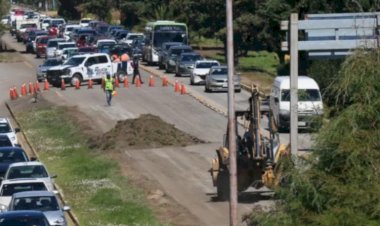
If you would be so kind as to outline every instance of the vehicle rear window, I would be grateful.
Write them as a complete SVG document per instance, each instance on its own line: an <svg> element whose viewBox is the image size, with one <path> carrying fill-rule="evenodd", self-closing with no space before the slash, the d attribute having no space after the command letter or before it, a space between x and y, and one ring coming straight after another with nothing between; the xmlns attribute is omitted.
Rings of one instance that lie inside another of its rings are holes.
<svg viewBox="0 0 380 226"><path fill-rule="evenodd" d="M67 48L73 48L77 46L74 44L62 44L57 47L61 50Z"/></svg>
<svg viewBox="0 0 380 226"><path fill-rule="evenodd" d="M17 226L21 225L22 226L26 225L43 226L48 226L48 222L46 222L45 218L40 217L22 216L19 216L10 218L6 217L0 217L0 226L10 226L14 225Z"/></svg>
<svg viewBox="0 0 380 226"><path fill-rule="evenodd" d="M11 210L29 210L50 211L55 211L59 210L59 206L57 200L54 196L41 196L37 197L25 197L15 198L13 202L13 206L10 206Z"/></svg>
<svg viewBox="0 0 380 226"><path fill-rule="evenodd" d="M16 166L9 168L9 172L7 174L7 178L5 179L27 178L41 178L48 177L48 175L46 169L41 165L25 165L23 166Z"/></svg>
<svg viewBox="0 0 380 226"><path fill-rule="evenodd" d="M1 136L0 139L0 147L7 147L12 146L12 142L10 140L7 136Z"/></svg>
<svg viewBox="0 0 380 226"><path fill-rule="evenodd" d="M3 196L12 196L14 193L28 191L47 191L47 189L44 183L40 182L30 182L28 183L24 183L8 184L4 184L0 195Z"/></svg>
<svg viewBox="0 0 380 226"><path fill-rule="evenodd" d="M320 93L318 89L299 89L298 92L298 101L320 101L321 99ZM281 92L281 101L290 101L290 90L288 89L283 89Z"/></svg>
<svg viewBox="0 0 380 226"><path fill-rule="evenodd" d="M202 63L198 63L196 66L196 68L207 69L207 68L211 68L213 66L218 66L218 63L214 62L200 62Z"/></svg>
<svg viewBox="0 0 380 226"><path fill-rule="evenodd" d="M28 160L26 156L22 151L17 150L13 150L11 151L8 150L0 152L0 163L11 163L20 162L24 162L28 161Z"/></svg>
<svg viewBox="0 0 380 226"><path fill-rule="evenodd" d="M7 133L12 132L10 125L7 123L0 123L0 133Z"/></svg>

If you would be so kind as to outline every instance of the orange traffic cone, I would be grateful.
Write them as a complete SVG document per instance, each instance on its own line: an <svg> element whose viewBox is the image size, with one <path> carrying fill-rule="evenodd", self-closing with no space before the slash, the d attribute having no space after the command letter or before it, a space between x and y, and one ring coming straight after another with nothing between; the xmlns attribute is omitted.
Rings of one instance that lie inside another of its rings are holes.
<svg viewBox="0 0 380 226"><path fill-rule="evenodd" d="M26 96L27 94L26 84L24 84L26 83L22 84L21 89L21 96Z"/></svg>
<svg viewBox="0 0 380 226"><path fill-rule="evenodd" d="M116 90L115 89L112 93L112 96L116 97L118 94Z"/></svg>
<svg viewBox="0 0 380 226"><path fill-rule="evenodd" d="M64 79L61 79L61 90L65 90L66 88L65 82Z"/></svg>
<svg viewBox="0 0 380 226"><path fill-rule="evenodd" d="M33 95L35 91L33 86L32 82L29 82L29 94L32 95Z"/></svg>
<svg viewBox="0 0 380 226"><path fill-rule="evenodd" d="M119 87L119 82L120 84L118 77L116 75L115 83L115 87Z"/></svg>
<svg viewBox="0 0 380 226"><path fill-rule="evenodd" d="M40 91L40 86L38 81L36 81L35 86L35 91L37 91L35 92Z"/></svg>
<svg viewBox="0 0 380 226"><path fill-rule="evenodd" d="M124 86L125 88L129 87L129 84L127 76L125 76L124 81Z"/></svg>
<svg viewBox="0 0 380 226"><path fill-rule="evenodd" d="M45 79L44 86L44 90L49 90L49 84L47 79Z"/></svg>
<svg viewBox="0 0 380 226"><path fill-rule="evenodd" d="M93 82L91 78L88 82L88 89L92 89L93 87Z"/></svg>
<svg viewBox="0 0 380 226"><path fill-rule="evenodd" d="M175 79L175 92L180 92L180 86L177 79L176 81Z"/></svg>
<svg viewBox="0 0 380 226"><path fill-rule="evenodd" d="M139 77L136 77L135 80L136 87L139 87L137 88L141 87L141 82Z"/></svg>
<svg viewBox="0 0 380 226"><path fill-rule="evenodd" d="M13 87L14 98L15 96L16 100L19 96L17 92L17 88L15 87Z"/></svg>
<svg viewBox="0 0 380 226"><path fill-rule="evenodd" d="M77 80L75 82L75 89L80 89L80 82L81 81Z"/></svg>
<svg viewBox="0 0 380 226"><path fill-rule="evenodd" d="M168 86L168 80L166 76L164 76L162 82L162 86L165 86L163 87Z"/></svg>
<svg viewBox="0 0 380 226"><path fill-rule="evenodd" d="M186 89L184 84L182 82L181 85L181 95L187 94L186 93Z"/></svg>
<svg viewBox="0 0 380 226"><path fill-rule="evenodd" d="M155 83L153 76L151 75L149 79L149 87L154 87L154 83Z"/></svg>

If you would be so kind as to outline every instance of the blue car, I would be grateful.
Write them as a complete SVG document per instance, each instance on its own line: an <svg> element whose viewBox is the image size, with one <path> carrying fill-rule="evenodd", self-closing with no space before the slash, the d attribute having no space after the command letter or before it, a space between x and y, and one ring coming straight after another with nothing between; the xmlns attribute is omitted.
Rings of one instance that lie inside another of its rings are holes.
<svg viewBox="0 0 380 226"><path fill-rule="evenodd" d="M5 174L8 169L10 164L18 162L27 162L30 160L29 159L27 155L23 149L19 147L0 147L0 177L4 177Z"/></svg>
<svg viewBox="0 0 380 226"><path fill-rule="evenodd" d="M50 226L44 214L40 211L31 211L27 210L29 211L13 211L2 213L0 215L0 226L14 226L12 225L19 226L27 226L31 225L38 226Z"/></svg>

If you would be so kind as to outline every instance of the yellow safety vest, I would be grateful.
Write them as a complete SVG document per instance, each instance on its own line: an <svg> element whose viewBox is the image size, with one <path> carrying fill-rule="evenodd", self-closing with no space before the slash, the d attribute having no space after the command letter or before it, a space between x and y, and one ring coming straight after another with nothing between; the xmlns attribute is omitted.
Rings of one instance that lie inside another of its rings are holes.
<svg viewBox="0 0 380 226"><path fill-rule="evenodd" d="M105 90L113 90L113 78L107 79L106 77L105 82Z"/></svg>

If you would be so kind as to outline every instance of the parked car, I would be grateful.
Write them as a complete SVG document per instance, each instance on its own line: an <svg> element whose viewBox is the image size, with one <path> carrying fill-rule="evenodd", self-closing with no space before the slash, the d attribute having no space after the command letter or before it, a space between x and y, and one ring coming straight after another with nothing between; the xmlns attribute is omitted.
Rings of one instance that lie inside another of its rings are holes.
<svg viewBox="0 0 380 226"><path fill-rule="evenodd" d="M12 225L18 226L22 225L22 226L26 225L27 226L31 225L34 226L51 226L48 221L45 215L40 211L33 211L29 210L27 211L13 211L5 212L0 214L0 226L14 226Z"/></svg>
<svg viewBox="0 0 380 226"><path fill-rule="evenodd" d="M163 43L161 48L158 50L159 60L158 65L160 69L164 69L165 67L165 60L169 50L171 46L176 46L185 45L181 42L166 42L164 43Z"/></svg>
<svg viewBox="0 0 380 226"><path fill-rule="evenodd" d="M206 76L209 72L211 67L215 66L219 66L220 64L218 61L214 60L199 60L194 63L194 68L190 76L190 83L191 85L200 84L205 84L205 78Z"/></svg>
<svg viewBox="0 0 380 226"><path fill-rule="evenodd" d="M199 53L191 52L189 53L182 53L177 59L176 63L175 76L190 76L193 70L195 61L203 59L203 58Z"/></svg>
<svg viewBox="0 0 380 226"><path fill-rule="evenodd" d="M173 72L175 71L177 58L179 57L181 53L188 53L193 51L191 47L186 45L182 45L180 46L173 46L169 48L168 53L165 57L164 61L165 65L166 72Z"/></svg>
<svg viewBox="0 0 380 226"><path fill-rule="evenodd" d="M76 24L69 24L65 26L63 33L63 38L67 41L71 40L70 39L70 35L72 31L76 28L80 28L80 25Z"/></svg>
<svg viewBox="0 0 380 226"><path fill-rule="evenodd" d="M49 35L48 34L46 31L40 30L33 30L35 31L31 31L28 36L25 44L26 46L26 52L29 53L34 53L35 51L35 42L37 38L37 37Z"/></svg>
<svg viewBox="0 0 380 226"><path fill-rule="evenodd" d="M9 119L7 118L0 118L0 134L5 135L6 135L9 137L13 144L18 144L18 140L16 134L16 133L20 132L20 129L18 128L13 128L11 124Z"/></svg>
<svg viewBox="0 0 380 226"><path fill-rule="evenodd" d="M228 71L227 66L215 66L211 67L209 72L206 77L205 82L205 92L222 91L228 91ZM240 75L239 74L235 74L234 79L234 88L235 92L240 92L241 90L240 79Z"/></svg>
<svg viewBox="0 0 380 226"><path fill-rule="evenodd" d="M53 192L45 191L29 191L25 192L20 192L13 194L10 204L7 211L33 210L41 211L46 217L50 225L62 226L66 226L67 222L65 217L64 212L70 210L70 207L67 206L61 207L58 200Z"/></svg>
<svg viewBox="0 0 380 226"><path fill-rule="evenodd" d="M40 82L44 81L46 78L46 73L49 68L56 66L61 65L63 62L61 58L48 58L50 59L46 59L43 64L38 66L37 71L37 80Z"/></svg>
<svg viewBox="0 0 380 226"><path fill-rule="evenodd" d="M55 57L61 57L64 50L64 49L71 48L76 48L76 43L74 42L68 42L64 41L66 42L59 42L57 45L57 47L55 51Z"/></svg>
<svg viewBox="0 0 380 226"><path fill-rule="evenodd" d="M0 177L4 177L5 174L8 169L9 165L13 163L20 162L27 162L30 160L29 159L25 152L22 148L18 147L0 147Z"/></svg>
<svg viewBox="0 0 380 226"><path fill-rule="evenodd" d="M40 179L44 181L48 189L48 190L53 191L54 189L54 178L58 177L55 175L50 175L47 170L45 166L42 162L36 161L30 161L28 162L22 162L14 163L10 164L6 173L5 174L4 178L5 180L16 179L26 179L35 178Z"/></svg>
<svg viewBox="0 0 380 226"><path fill-rule="evenodd" d="M67 48L63 49L61 56L61 59L64 61L71 57L72 56L79 54L79 48L75 47L73 48Z"/></svg>

